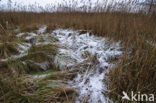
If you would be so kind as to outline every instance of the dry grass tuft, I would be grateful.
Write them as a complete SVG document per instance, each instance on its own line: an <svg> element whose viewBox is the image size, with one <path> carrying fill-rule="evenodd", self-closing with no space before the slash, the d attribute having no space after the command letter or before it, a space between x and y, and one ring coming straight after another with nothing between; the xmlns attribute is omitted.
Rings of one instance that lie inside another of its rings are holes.
<svg viewBox="0 0 156 103"><path fill-rule="evenodd" d="M34 78L20 77L14 77L3 79L4 76L0 75L0 100L1 102L10 103L14 103L12 102L19 103L49 103L60 102L64 102L69 103L69 101L73 101L75 93L76 92L72 89L71 89L60 87L60 85L56 86L49 86L47 85L47 81L42 81L38 80L38 81L32 79ZM52 82L51 80L51 84L54 85L58 82Z"/></svg>

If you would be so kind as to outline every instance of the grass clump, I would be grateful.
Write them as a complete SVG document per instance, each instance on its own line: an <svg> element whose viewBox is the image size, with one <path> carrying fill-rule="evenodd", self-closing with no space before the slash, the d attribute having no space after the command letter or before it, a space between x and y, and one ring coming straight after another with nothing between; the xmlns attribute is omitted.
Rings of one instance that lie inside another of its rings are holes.
<svg viewBox="0 0 156 103"><path fill-rule="evenodd" d="M4 29L1 24L0 31L0 58L6 58L10 56L18 53L17 47L17 43L16 43L18 40L13 32L9 31L8 29Z"/></svg>
<svg viewBox="0 0 156 103"><path fill-rule="evenodd" d="M51 70L47 70L42 72L32 72L29 74L34 75L40 75L38 76L43 75L50 74L56 72L56 70L49 69Z"/></svg>
<svg viewBox="0 0 156 103"><path fill-rule="evenodd" d="M42 35L38 37L37 36L37 41L40 43L44 42L42 43L46 42L50 42L51 43L59 41L58 39L52 36L48 35Z"/></svg>
<svg viewBox="0 0 156 103"><path fill-rule="evenodd" d="M18 44L9 42L7 43L0 43L0 58L6 58L10 56L18 53L17 46L17 45Z"/></svg>
<svg viewBox="0 0 156 103"><path fill-rule="evenodd" d="M38 64L33 61L29 60L14 59L10 60L8 62L8 68L10 69L13 74L21 74L30 73L32 71L37 71L35 72L43 71L43 68Z"/></svg>
<svg viewBox="0 0 156 103"><path fill-rule="evenodd" d="M38 101L32 93L35 89L36 89L34 85L36 83L34 82L29 82L16 77L12 77L8 78L5 80L4 80L2 75L1 74L0 81L0 100L1 102L10 103L40 103L36 101Z"/></svg>
<svg viewBox="0 0 156 103"><path fill-rule="evenodd" d="M22 76L18 77L11 77L4 80L2 75L1 74L0 81L0 100L1 102L10 103L47 103L60 102L64 102L69 103L69 101L73 101L74 95L75 95L75 91L72 89L65 88L61 87L60 83L58 81L52 82L54 81L47 82L50 80L45 81L41 80L36 80L31 77ZM54 85L57 83L59 85ZM51 85L48 84L50 83Z"/></svg>
<svg viewBox="0 0 156 103"><path fill-rule="evenodd" d="M10 68L13 73L15 73L20 74L34 72L38 72L43 71L49 69L55 69L53 70L58 69L54 66L56 65L53 63L54 58L56 54L57 48L57 46L52 44L48 44L46 45L39 45L31 47L28 51L28 54L21 57L14 58L10 58L8 61L9 70Z"/></svg>
<svg viewBox="0 0 156 103"><path fill-rule="evenodd" d="M29 55L30 54L33 53L42 52L48 55L54 56L55 55L56 55L57 50L58 46L53 44L44 44L46 45L42 44L41 45L33 46L28 50Z"/></svg>

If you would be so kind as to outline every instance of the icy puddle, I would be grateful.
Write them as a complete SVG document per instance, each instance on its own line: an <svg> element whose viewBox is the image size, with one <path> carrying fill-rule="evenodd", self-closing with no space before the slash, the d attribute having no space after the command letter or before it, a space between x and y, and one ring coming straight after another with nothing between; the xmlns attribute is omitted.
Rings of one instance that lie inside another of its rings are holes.
<svg viewBox="0 0 156 103"><path fill-rule="evenodd" d="M70 79L69 84L72 88L76 88L77 91L79 96L76 99L76 103L87 103L85 102L92 103L109 103L111 102L104 94L107 89L105 84L104 81L105 75L115 63L117 63L118 58L122 55L122 48L119 42L113 43L107 39L102 37L98 37L91 35L88 33L80 34L80 31L76 31L68 29L57 29L50 35L52 35L58 38L59 42L58 44L62 47L59 51L55 58L55 64L57 64L60 68L64 69L69 66L69 69L76 69L77 73L77 74L72 81Z"/></svg>

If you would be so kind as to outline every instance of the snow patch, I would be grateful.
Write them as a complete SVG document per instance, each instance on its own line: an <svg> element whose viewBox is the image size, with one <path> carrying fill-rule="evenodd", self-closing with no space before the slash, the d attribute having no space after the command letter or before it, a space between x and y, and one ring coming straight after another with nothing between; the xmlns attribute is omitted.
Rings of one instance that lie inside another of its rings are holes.
<svg viewBox="0 0 156 103"><path fill-rule="evenodd" d="M155 47L156 47L156 43L154 43L151 41L147 41L149 40L145 41L152 46Z"/></svg>
<svg viewBox="0 0 156 103"><path fill-rule="evenodd" d="M110 41L106 38L94 36L87 32L82 34L80 32L82 31L78 31L69 29L55 29L52 34L47 34L48 36L52 36L58 39L59 40L54 42L59 45L61 47L58 51L56 55L54 60L55 64L61 68L65 68L68 67L73 66L87 60L95 55L97 59L98 63L93 66L91 65L95 63L92 63L88 62L88 66L87 67L83 67L83 65L80 69L84 72L77 72L77 76L73 80L69 82L69 84L72 88L76 88L78 91L79 95L75 102L78 103L88 102L89 103L111 103L111 102L104 94L107 89L107 88L104 82L105 75L116 62L112 62L112 61L117 60L122 54L122 47L119 42L114 42ZM42 26L38 31L37 29L37 34L33 33L28 33L28 34L25 38L26 40L30 40L34 38L37 40L35 42L34 40L34 45L53 43L55 43L52 41L44 38L49 38L44 35L43 42L39 42L36 37L41 36L43 35L39 35L44 33L47 27L48 26ZM21 54L13 56L15 58L21 57L22 56L27 55L27 50L33 45L29 43L22 43L17 45L20 47L18 49L20 53ZM45 70L48 68L49 62L46 61L42 63L35 63ZM46 77L48 75L35 75L34 78L38 79ZM20 37L24 35L24 33L20 33L15 36ZM6 60L9 58L5 59Z"/></svg>
<svg viewBox="0 0 156 103"><path fill-rule="evenodd" d="M81 73L78 72L77 76L73 81L68 83L74 88L77 88L79 94L79 98L76 101L76 103L88 102L91 103L110 103L111 101L106 97L105 96L103 92L107 89L103 80L105 76L105 73L109 71L108 67L109 68L111 68L114 64L114 63L110 61L115 58L119 58L120 54L121 56L122 54L120 42L113 43L106 38L94 36L95 35L90 35L90 33L85 33L80 35L79 31L77 31L69 29L58 29L54 30L52 34L51 34L59 39L59 43L62 47L56 56L55 60L55 64L56 64L62 67L68 67L84 61L93 56L96 54L98 62L100 63L95 66L97 67L93 67L81 68L85 70L85 72L84 73L80 72Z"/></svg>
<svg viewBox="0 0 156 103"><path fill-rule="evenodd" d="M31 77L35 79L40 79L44 78L48 76L48 74L44 74L42 75L35 75Z"/></svg>
<svg viewBox="0 0 156 103"><path fill-rule="evenodd" d="M15 36L19 37L22 37L25 33L19 33Z"/></svg>
<svg viewBox="0 0 156 103"><path fill-rule="evenodd" d="M24 54L31 46L31 44L29 43L20 43L22 44L18 44L18 51L21 53L19 54Z"/></svg>
<svg viewBox="0 0 156 103"><path fill-rule="evenodd" d="M28 37L27 35L25 39L28 40L29 40L37 36L37 34L33 33L28 33Z"/></svg>
<svg viewBox="0 0 156 103"><path fill-rule="evenodd" d="M47 27L45 24L43 27L42 25L41 29L40 27L38 31L37 29L37 34L42 34L46 31Z"/></svg>

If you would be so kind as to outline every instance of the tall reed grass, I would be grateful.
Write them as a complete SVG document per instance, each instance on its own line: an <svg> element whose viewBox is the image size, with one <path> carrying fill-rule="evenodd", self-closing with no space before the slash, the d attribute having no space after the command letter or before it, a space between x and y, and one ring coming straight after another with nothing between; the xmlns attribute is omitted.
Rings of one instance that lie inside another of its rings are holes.
<svg viewBox="0 0 156 103"><path fill-rule="evenodd" d="M90 31L96 35L99 36L107 37L116 41L121 41L125 51L118 65L113 68L108 74L109 79L108 83L107 81L108 87L111 91L109 96L115 100L122 96L122 91L130 92L131 91L146 93L153 93L156 95L156 56L156 47L150 44L149 42L156 43L156 13L154 12L147 14L142 11L138 12L129 12L124 7L119 11L112 11L109 9L105 10L105 12L83 12L71 10L68 12L55 12L51 13L47 12L42 12L38 13L32 12L23 12L25 11L17 12L14 11L10 12L6 12L0 11L0 22L3 27L6 28L13 26L17 26L22 28L27 31L30 25L36 26L44 24L48 25L49 29L54 30L52 29L59 28L68 28L81 29ZM48 31L51 32L53 31Z"/></svg>

